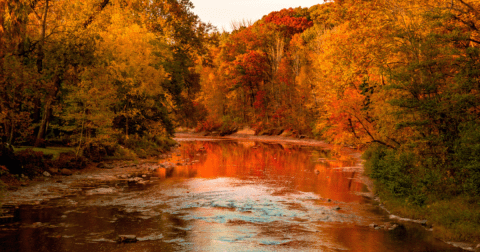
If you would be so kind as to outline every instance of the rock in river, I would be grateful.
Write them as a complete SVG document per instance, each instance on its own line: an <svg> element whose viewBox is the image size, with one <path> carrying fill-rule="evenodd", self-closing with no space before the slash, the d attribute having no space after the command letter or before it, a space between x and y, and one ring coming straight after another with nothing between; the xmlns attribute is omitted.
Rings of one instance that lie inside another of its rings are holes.
<svg viewBox="0 0 480 252"><path fill-rule="evenodd" d="M136 236L134 235L119 235L116 240L117 242L122 243L134 243L138 241Z"/></svg>

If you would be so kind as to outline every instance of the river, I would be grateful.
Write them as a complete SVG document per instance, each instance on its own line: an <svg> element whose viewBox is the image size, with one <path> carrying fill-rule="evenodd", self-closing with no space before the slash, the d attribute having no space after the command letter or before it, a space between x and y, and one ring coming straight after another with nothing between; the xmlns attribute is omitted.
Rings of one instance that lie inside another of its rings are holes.
<svg viewBox="0 0 480 252"><path fill-rule="evenodd" d="M168 159L138 164L132 163L66 177L55 177L5 195L3 210L12 216L9 220L0 223L0 250L6 252L17 251L235 251L463 251L433 238L431 232L419 224L392 220L373 198L363 178L361 161L354 155L336 152L317 146L307 146L293 143L199 138L178 138L181 145ZM134 238L138 241L130 243L118 242L119 237ZM158 168L160 164L175 164L174 170Z"/></svg>

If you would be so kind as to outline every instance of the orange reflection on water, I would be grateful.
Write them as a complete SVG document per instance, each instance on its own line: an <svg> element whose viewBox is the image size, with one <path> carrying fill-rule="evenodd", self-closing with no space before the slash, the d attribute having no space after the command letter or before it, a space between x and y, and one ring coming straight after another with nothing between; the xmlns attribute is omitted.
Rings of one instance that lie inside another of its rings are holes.
<svg viewBox="0 0 480 252"><path fill-rule="evenodd" d="M329 156L328 151L314 148L293 145L270 144L255 142L240 142L220 141L218 142L183 142L180 151L180 156L174 157L173 162L183 162L187 160L194 164L176 167L175 176L208 178L229 177L244 179L257 179L264 183L282 188L287 191L293 191L314 192L322 197L344 202L361 201L363 198L351 192L361 192L365 187L356 177L360 175L357 168L350 171L345 171L337 168L354 166L356 161L340 161Z"/></svg>

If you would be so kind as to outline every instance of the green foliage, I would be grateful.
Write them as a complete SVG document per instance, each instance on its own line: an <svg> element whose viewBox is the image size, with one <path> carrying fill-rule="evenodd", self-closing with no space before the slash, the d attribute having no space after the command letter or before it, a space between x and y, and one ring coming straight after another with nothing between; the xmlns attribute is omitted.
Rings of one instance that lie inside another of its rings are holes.
<svg viewBox="0 0 480 252"><path fill-rule="evenodd" d="M455 141L454 154L454 158L455 162L453 164L457 173L455 176L456 183L461 186L462 193L474 197L480 197L480 123L469 123L460 128L460 137Z"/></svg>
<svg viewBox="0 0 480 252"><path fill-rule="evenodd" d="M415 163L414 156L410 153L401 153L397 154L395 150L388 149L383 146L377 145L373 145L363 154L363 158L367 160L365 167L367 173L372 178L379 182L387 191L396 196L403 197L411 195L414 187L413 182L412 172L415 168Z"/></svg>
<svg viewBox="0 0 480 252"><path fill-rule="evenodd" d="M138 158L147 158L151 157L156 156L167 151L177 143L170 138L157 136L152 136L148 135L139 137L141 136L136 135L127 139L123 138L119 141L122 146L119 151L129 154L129 150L125 150L125 148L133 151Z"/></svg>

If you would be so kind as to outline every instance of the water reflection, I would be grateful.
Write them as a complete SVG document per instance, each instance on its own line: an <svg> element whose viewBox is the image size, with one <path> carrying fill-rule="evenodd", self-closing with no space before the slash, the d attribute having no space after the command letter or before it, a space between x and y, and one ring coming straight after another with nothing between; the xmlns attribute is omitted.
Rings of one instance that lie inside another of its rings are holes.
<svg viewBox="0 0 480 252"><path fill-rule="evenodd" d="M133 185L129 183L99 183L96 187L110 190L102 190L107 194L91 194L83 192L94 190L91 185L78 195L52 200L40 205L24 205L15 210L15 223L0 224L0 247L3 251L331 251L460 251L432 238L431 234L416 225L391 231L370 229L367 224L389 222L388 216L361 194L367 188L361 183L359 161L351 158L334 156L328 151L313 147L245 141L191 141L182 143L181 147L168 162L178 164L170 175L163 169L158 170L160 178L149 184ZM136 236L139 242L130 244L122 244L114 242L117 236L127 234Z"/></svg>
<svg viewBox="0 0 480 252"><path fill-rule="evenodd" d="M257 142L225 142L221 144L214 142L185 142L180 150L181 155L173 158L174 163L181 163L186 160L197 160L200 162L177 168L174 176L183 176L207 178L226 177L233 177L245 179L250 179L254 178L262 180L262 182L291 191L313 192L325 198L345 202L363 202L364 198L350 192L361 192L367 190L358 178L358 171L357 160L343 158L347 161L339 161L331 157L329 152L324 150L294 145L268 144ZM340 172L336 169L342 167L350 167L350 169Z"/></svg>

